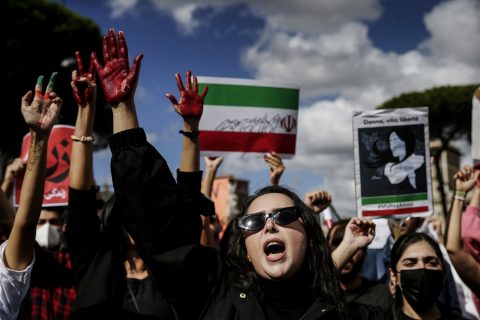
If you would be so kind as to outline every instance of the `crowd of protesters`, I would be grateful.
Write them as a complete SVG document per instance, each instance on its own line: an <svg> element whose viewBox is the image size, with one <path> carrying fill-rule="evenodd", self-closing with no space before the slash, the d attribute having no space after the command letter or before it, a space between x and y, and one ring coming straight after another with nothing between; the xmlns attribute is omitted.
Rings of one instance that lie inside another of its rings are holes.
<svg viewBox="0 0 480 320"><path fill-rule="evenodd" d="M197 80L188 70L184 82L180 74L175 75L180 99L171 94L166 95L183 121L180 164L174 178L165 159L147 140L136 113L135 94L143 56L137 55L131 67L124 34L110 29L103 39L103 65L93 52L88 67L82 60L80 53L76 53L77 69L72 74L71 86L78 110L71 150L68 207L42 207L47 145L50 133L60 112L62 100L55 92L56 73L52 74L44 94L43 75L39 77L34 92L29 91L21 99L21 112L30 130L31 138L27 164L16 158L6 169L0 191L1 228L0 263L0 319L343 319L479 319L480 308L480 167L466 166L454 175L455 189L451 207L445 227L432 217L389 220L390 235L381 250L372 250L368 247L376 236L375 222L360 218L336 221L326 234L317 217L332 203L332 196L324 189L308 193L302 198L279 183L286 166L276 152L268 152L263 159L269 170L270 185L261 188L248 198L240 214L229 221L218 220L211 197L213 182L223 157L205 157L205 172L200 171L199 127L208 86L199 94ZM113 133L109 141L112 154L111 165L114 195L99 209L93 170L93 131L97 90L101 90L112 109ZM10 204L14 176L24 172L20 201L16 212Z"/></svg>

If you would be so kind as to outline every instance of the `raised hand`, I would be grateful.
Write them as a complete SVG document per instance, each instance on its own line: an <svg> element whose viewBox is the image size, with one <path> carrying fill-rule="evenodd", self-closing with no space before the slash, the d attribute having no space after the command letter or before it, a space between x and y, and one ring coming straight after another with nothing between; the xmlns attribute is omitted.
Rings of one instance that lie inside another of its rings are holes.
<svg viewBox="0 0 480 320"><path fill-rule="evenodd" d="M208 91L208 86L205 86L200 95L198 93L198 83L196 75L193 78L193 88L191 81L192 76L191 71L187 71L186 74L187 88L184 87L181 77L177 72L176 77L177 84L180 94L180 102L171 94L167 92L166 97L170 100L175 111L185 119L189 119L191 118L199 120L201 118L203 111L203 105L204 99Z"/></svg>
<svg viewBox="0 0 480 320"><path fill-rule="evenodd" d="M285 170L285 166L280 156L278 156L275 152L271 152L264 155L264 160L270 169L270 181L272 185L278 185L281 177L282 175Z"/></svg>
<svg viewBox="0 0 480 320"><path fill-rule="evenodd" d="M73 92L74 98L78 106L84 108L88 106L95 107L96 93L96 85L95 80L94 65L91 60L90 65L88 71L84 70L84 65L79 51L75 52L77 66L78 70L74 70L72 73L72 78L71 85Z"/></svg>
<svg viewBox="0 0 480 320"><path fill-rule="evenodd" d="M43 84L44 76L39 76L35 89L35 95L34 98L31 90L22 97L21 110L26 123L33 132L44 132L49 133L51 130L58 116L63 102L61 98L52 90L56 79L57 73L55 72L52 74L45 93L43 93Z"/></svg>
<svg viewBox="0 0 480 320"><path fill-rule="evenodd" d="M475 172L471 166L465 166L462 170L458 171L453 177L455 181L455 186L457 191L469 192L473 187L474 187L478 180L480 175L480 170L475 170Z"/></svg>
<svg viewBox="0 0 480 320"><path fill-rule="evenodd" d="M135 91L139 75L141 61L144 55L138 54L134 61L131 70L129 64L128 51L123 31L118 31L118 39L116 38L114 29L109 29L108 36L103 36L103 54L105 66L101 66L95 53L92 53L92 62L97 72L107 102L112 106L116 106L120 103L128 100L133 97L133 92Z"/></svg>
<svg viewBox="0 0 480 320"><path fill-rule="evenodd" d="M223 161L224 158L222 157L210 157L206 156L204 157L205 165L207 170L214 170L216 171Z"/></svg>
<svg viewBox="0 0 480 320"><path fill-rule="evenodd" d="M4 181L13 182L13 179L20 173L25 169L25 165L22 160L21 158L16 158L12 163L7 166L5 170Z"/></svg>
<svg viewBox="0 0 480 320"><path fill-rule="evenodd" d="M327 191L323 190L318 190L320 191L315 191L307 193L304 198L304 200L305 204L317 214L321 212L325 209L331 204L332 198L330 194Z"/></svg>
<svg viewBox="0 0 480 320"><path fill-rule="evenodd" d="M368 246L373 240L375 236L375 224L371 221L364 219L356 218L352 218L347 225L345 231L344 237L342 241L347 245L357 249L363 248Z"/></svg>

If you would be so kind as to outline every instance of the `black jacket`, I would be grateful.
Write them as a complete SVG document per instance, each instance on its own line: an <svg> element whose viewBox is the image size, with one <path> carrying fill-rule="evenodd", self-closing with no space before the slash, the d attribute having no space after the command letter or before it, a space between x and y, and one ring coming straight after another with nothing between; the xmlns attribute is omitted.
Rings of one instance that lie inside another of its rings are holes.
<svg viewBox="0 0 480 320"><path fill-rule="evenodd" d="M72 264L77 290L77 297L72 309L72 319L125 319L132 320L137 319L141 320L156 319L178 319L172 306L165 298L158 294L155 300L163 316L154 317L130 313L124 309L124 298L127 291L126 282L126 274L124 266L125 255L122 245L125 241L120 228L115 222L103 231L100 227L100 221L96 213L95 196L95 190L85 191L77 190L70 188L69 209L67 216L67 228L65 234L68 246L72 259Z"/></svg>
<svg viewBox="0 0 480 320"><path fill-rule="evenodd" d="M149 269L162 290L175 307L181 319L265 319L260 302L251 294L241 292L229 281L218 253L214 250L199 245L201 222L199 215L205 208L195 199L199 199L201 172L185 173L178 176L178 184L175 183L165 160L146 140L145 132L141 129L131 129L116 134L110 140L112 155L112 177L116 195L122 209L123 223L129 233L136 242L140 255L148 261ZM316 299L301 319L338 319L335 307Z"/></svg>

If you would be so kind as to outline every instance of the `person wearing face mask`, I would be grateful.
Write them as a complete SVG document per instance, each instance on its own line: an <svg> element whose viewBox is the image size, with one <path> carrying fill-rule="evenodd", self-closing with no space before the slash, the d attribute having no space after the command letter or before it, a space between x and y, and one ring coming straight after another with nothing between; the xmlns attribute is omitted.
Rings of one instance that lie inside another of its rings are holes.
<svg viewBox="0 0 480 320"><path fill-rule="evenodd" d="M401 320L420 319L430 320L431 319L462 319L462 317L452 313L447 307L441 305L437 300L439 295L446 283L445 263L442 257L441 251L437 243L430 237L423 233L411 233L402 236L397 240L392 248L391 255L391 262L389 270L391 283L395 290L395 298L393 312L393 318Z"/></svg>
<svg viewBox="0 0 480 320"><path fill-rule="evenodd" d="M43 207L37 223L36 239L36 263L32 270L32 277L31 282L30 295L26 298L22 307L22 314L30 314L30 319L46 320L51 319L69 319L71 314L71 309L73 302L76 298L76 291L74 285L74 276L71 267L71 261L70 256L64 244L63 237L63 233L64 227L63 218L65 207Z"/></svg>
<svg viewBox="0 0 480 320"><path fill-rule="evenodd" d="M40 76L35 87L35 93L29 90L22 98L21 111L26 123L30 129L31 139L25 173L20 194L19 205L8 240L1 244L0 249L0 319L4 320L17 319L21 303L26 295L31 279L32 266L36 264L37 254L34 249L35 227L40 213L44 188L48 142L51 130L59 114L63 102L53 89L57 73L53 73L44 94L43 92L43 83L44 77Z"/></svg>
<svg viewBox="0 0 480 320"><path fill-rule="evenodd" d="M63 224L61 220L63 215L64 207L43 207L37 224L36 241L40 247L48 249L52 251L56 251L60 245L63 231Z"/></svg>

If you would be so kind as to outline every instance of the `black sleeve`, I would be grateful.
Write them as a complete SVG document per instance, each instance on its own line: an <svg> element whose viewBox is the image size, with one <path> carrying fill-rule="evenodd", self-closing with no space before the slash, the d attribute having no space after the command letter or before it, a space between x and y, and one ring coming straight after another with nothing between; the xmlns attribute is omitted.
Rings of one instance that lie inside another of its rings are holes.
<svg viewBox="0 0 480 320"><path fill-rule="evenodd" d="M30 287L51 288L62 287L66 288L74 285L73 271L57 261L53 253L47 251L46 249L42 248L36 243L35 246L35 261L32 270Z"/></svg>
<svg viewBox="0 0 480 320"><path fill-rule="evenodd" d="M97 215L95 190L93 189L86 191L69 188L69 203L66 218L66 228L64 236L67 244L67 248L71 257L73 270L77 270L91 261L100 244L100 221Z"/></svg>
<svg viewBox="0 0 480 320"><path fill-rule="evenodd" d="M111 169L114 189L117 199L117 208L122 211L123 223L128 232L136 242L141 255L154 256L180 247L198 244L202 226L199 214L192 209L191 200L200 192L201 172L188 173L182 174L181 178L184 183L177 185L165 160L146 140L146 136L143 129L130 129L113 135L110 139L110 145L112 153Z"/></svg>
<svg viewBox="0 0 480 320"><path fill-rule="evenodd" d="M124 226L135 241L139 252L159 288L177 308L184 318L197 318L209 295L210 291L220 272L220 263L217 253L199 245L202 226L200 215L199 198L203 196L200 191L202 172L185 173L178 172L178 184L173 177L164 158L147 141L143 129L131 129L116 134L109 139L112 153L111 171L118 206L122 212Z"/></svg>

